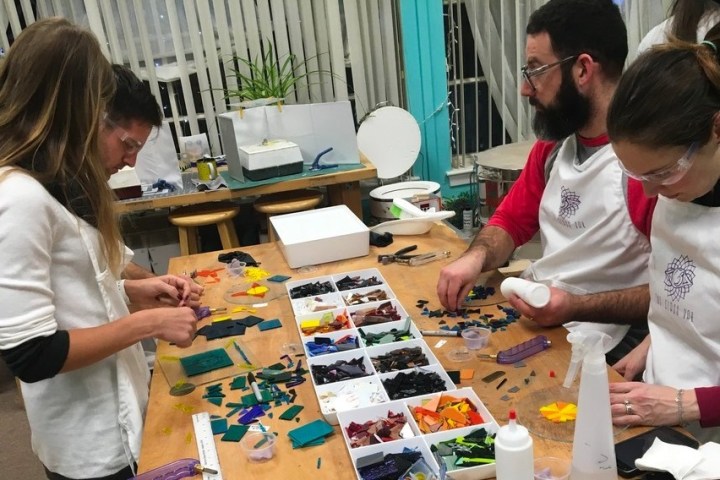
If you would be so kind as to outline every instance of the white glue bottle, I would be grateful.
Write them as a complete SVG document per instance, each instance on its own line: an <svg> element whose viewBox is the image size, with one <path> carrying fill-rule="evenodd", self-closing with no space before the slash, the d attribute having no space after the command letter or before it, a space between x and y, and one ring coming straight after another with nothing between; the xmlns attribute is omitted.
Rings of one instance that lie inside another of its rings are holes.
<svg viewBox="0 0 720 480"><path fill-rule="evenodd" d="M549 303L551 296L551 292L548 286L546 285L515 277L509 277L504 280L500 286L501 293L507 298L511 294L515 294L529 305L536 308L543 308Z"/></svg>
<svg viewBox="0 0 720 480"><path fill-rule="evenodd" d="M501 427L496 435L495 442L496 476L497 480L532 480L534 476L534 469L533 442L527 429L517 423L515 410L511 409L509 413L509 421L507 425Z"/></svg>

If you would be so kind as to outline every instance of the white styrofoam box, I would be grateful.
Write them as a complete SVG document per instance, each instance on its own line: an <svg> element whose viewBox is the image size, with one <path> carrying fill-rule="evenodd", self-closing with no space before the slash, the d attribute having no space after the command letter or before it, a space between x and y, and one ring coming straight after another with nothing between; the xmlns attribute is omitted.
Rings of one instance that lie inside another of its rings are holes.
<svg viewBox="0 0 720 480"><path fill-rule="evenodd" d="M341 338L349 335L353 336L357 339L358 345L356 348L348 351L356 351L360 349L359 332L353 328L351 329L346 329L325 333L319 333L307 336L304 336L300 330L300 336L303 343L303 347L305 348L305 352L308 358L315 358L330 354L330 353L318 355L314 357L310 355L310 351L306 343L313 343L316 337L329 338L334 342ZM297 323L299 330L299 323Z"/></svg>
<svg viewBox="0 0 720 480"><path fill-rule="evenodd" d="M297 287L318 283L322 283L329 282L333 288L333 292L337 291L336 287L330 276L320 276L315 278L299 280L285 282L285 286L288 292L288 296L292 300L296 299L291 296L291 290ZM296 297L299 298L304 298L302 297Z"/></svg>
<svg viewBox="0 0 720 480"><path fill-rule="evenodd" d="M318 302L324 304L333 305L334 310L345 306L345 303L339 293L329 293L313 297L308 297L291 300L292 307L293 311L296 316L305 316L309 314L318 313L322 314L323 313L332 309L330 308L324 310L314 311L313 309Z"/></svg>
<svg viewBox="0 0 720 480"><path fill-rule="evenodd" d="M312 372L312 366L322 365L327 366L339 361L343 361L348 362L360 358L365 368L366 376L374 376L376 373L369 358L363 348L355 350L333 353L316 357L312 357L307 359L308 370L312 373L310 374L313 384L317 387L321 385L330 385L328 384L317 384L315 376ZM356 379L345 379L335 383L345 382Z"/></svg>
<svg viewBox="0 0 720 480"><path fill-rule="evenodd" d="M423 367L418 367L411 369L397 371L384 374L377 374L382 382L395 377L401 373L410 374L416 371L427 373L432 372L438 374L445 384L445 391L455 390L456 388L455 384L440 364L436 364ZM398 400L413 398L411 397L407 397L403 398L393 399ZM388 398L392 399L388 393ZM426 393L421 395L427 395Z"/></svg>
<svg viewBox="0 0 720 480"><path fill-rule="evenodd" d="M136 187L142 185L134 167L126 166L110 176L108 183L112 190L130 187Z"/></svg>
<svg viewBox="0 0 720 480"><path fill-rule="evenodd" d="M340 427L347 446L348 450L352 450L351 446L351 441L346 429L352 422L359 424L363 424L369 421L376 421L383 418L387 418L389 412L396 414L402 413L405 416L407 424L412 432L414 438L420 434L415 425L410 418L412 414L408 409L405 403L401 401L393 401L387 403L341 412L337 415ZM370 446L370 445L363 447L355 447L362 449ZM397 440L392 440L395 442L403 440L402 438ZM385 445L391 442L384 442Z"/></svg>
<svg viewBox="0 0 720 480"><path fill-rule="evenodd" d="M383 285L387 285L387 283L377 268L370 268L368 269L359 270L348 272L344 272L340 274L332 275L332 279L337 288L337 282L348 276L352 278L357 277L363 280L366 280L375 276Z"/></svg>
<svg viewBox="0 0 720 480"><path fill-rule="evenodd" d="M394 329L405 329L406 327L407 320L399 320L381 324L371 325L358 328L358 332L362 331L366 333L375 333L388 332ZM420 339L423 337L414 322L410 321L410 328L409 326L410 333L414 339ZM363 347L368 348L363 338L361 333L361 340ZM400 342L394 342L390 344L397 344Z"/></svg>
<svg viewBox="0 0 720 480"><path fill-rule="evenodd" d="M449 395L458 398L466 398L476 407L477 411L484 420L484 424L471 426L465 428L485 427L490 433L494 433L497 428L497 423L487 408L475 392L471 387L464 387L459 389L448 391L413 397L406 400L405 401L412 415L414 407L423 405L426 400L444 395ZM439 432L427 434L421 433L424 437L433 439L433 436L444 432ZM415 428L420 432L420 428L415 422L413 416L413 423ZM449 430L452 432L460 431L460 429ZM452 436L440 439L444 440ZM434 440L435 443L439 440Z"/></svg>
<svg viewBox="0 0 720 480"><path fill-rule="evenodd" d="M393 442L384 443L353 449L349 451L350 456L358 479L363 480L357 470L356 463L358 459L370 455L381 452L385 455L389 454L402 453L406 448L416 450L421 452L422 456L436 475L438 474L437 463L434 461L432 453L426 443L420 437L405 439Z"/></svg>
<svg viewBox="0 0 720 480"><path fill-rule="evenodd" d="M428 360L428 365L435 365L440 363L424 340L420 339L414 339L406 341L380 345L365 348L372 363L373 358L386 354L393 351L405 348L413 348L420 347ZM376 367L377 374L386 373L390 372L381 372Z"/></svg>
<svg viewBox="0 0 720 480"><path fill-rule="evenodd" d="M269 220L277 233L279 244L289 266L294 268L330 262L368 255L369 249L369 228L344 204L330 207L281 215L271 216Z"/></svg>
<svg viewBox="0 0 720 480"><path fill-rule="evenodd" d="M239 146L238 150L240 162L242 166L249 170L256 170L271 167L276 167L296 163L303 163L303 158L298 144L284 140L278 139L256 144Z"/></svg>
<svg viewBox="0 0 720 480"><path fill-rule="evenodd" d="M349 299L353 294L365 295L371 292L378 290L384 291L388 300L377 300L372 302L360 303L353 305L367 305L371 303L380 302L382 303L396 298L394 292L386 285L381 285L375 286L366 287L350 290L346 290L340 292L346 304L350 306ZM403 315L403 319L404 317L407 315ZM397 310L400 312L400 309Z"/></svg>
<svg viewBox="0 0 720 480"><path fill-rule="evenodd" d="M373 375L357 379L316 386L315 391L321 411L326 421L333 425L338 425L337 410L329 407L320 400L325 395L330 395L336 397L347 396L352 398L353 404L348 403L339 411L352 410L369 406L376 404L387 404L388 398L377 375ZM358 394L358 387L368 385L372 385L378 391L378 403L371 403L371 398L365 395Z"/></svg>
<svg viewBox="0 0 720 480"><path fill-rule="evenodd" d="M404 320L410 317L396 298L384 301L380 301L357 305L348 306L348 312L353 323L355 322L355 317L358 312L367 311L374 309L385 303L390 302L395 307L398 314L401 318L401 320L391 320L387 322L379 324L372 324L375 325L384 325L388 323L400 321L406 321ZM369 327L373 325L368 325L366 326ZM364 325L363 328L367 328Z"/></svg>

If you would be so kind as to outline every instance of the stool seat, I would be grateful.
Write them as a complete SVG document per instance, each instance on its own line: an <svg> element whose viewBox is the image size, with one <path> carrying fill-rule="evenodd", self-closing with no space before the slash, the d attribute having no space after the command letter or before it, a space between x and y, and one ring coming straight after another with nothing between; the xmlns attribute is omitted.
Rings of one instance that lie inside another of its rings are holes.
<svg viewBox="0 0 720 480"><path fill-rule="evenodd" d="M320 204L323 198L322 192L307 189L305 190L297 190L265 195L257 199L254 203L254 207L256 211L268 215L268 233L269 241L275 241L275 233L269 220L271 216L275 215L291 213L309 210L314 208Z"/></svg>
<svg viewBox="0 0 720 480"><path fill-rule="evenodd" d="M181 255L187 255L194 254L199 252L197 241L197 227L216 224L223 249L239 248L239 242L232 219L240 213L240 206L230 203L214 203L181 207L174 210L168 216L170 223L178 227L180 243Z"/></svg>

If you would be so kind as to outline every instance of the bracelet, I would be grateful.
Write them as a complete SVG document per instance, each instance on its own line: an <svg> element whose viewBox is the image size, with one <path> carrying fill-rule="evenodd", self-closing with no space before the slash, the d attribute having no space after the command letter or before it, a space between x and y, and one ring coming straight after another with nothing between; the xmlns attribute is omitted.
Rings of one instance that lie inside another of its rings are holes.
<svg viewBox="0 0 720 480"><path fill-rule="evenodd" d="M682 398L684 391L683 389L678 389L676 394L675 401L677 408L679 420L679 424L683 426L685 425L684 416L683 406L682 402Z"/></svg>

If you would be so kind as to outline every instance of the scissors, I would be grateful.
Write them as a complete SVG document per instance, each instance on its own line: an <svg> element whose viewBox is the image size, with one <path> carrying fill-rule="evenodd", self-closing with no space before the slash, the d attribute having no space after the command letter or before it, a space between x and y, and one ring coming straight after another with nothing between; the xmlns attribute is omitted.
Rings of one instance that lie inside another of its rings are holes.
<svg viewBox="0 0 720 480"><path fill-rule="evenodd" d="M417 245L410 245L412 246L405 247L399 250L393 254L384 254L378 255L378 262L384 265L391 263L409 263L410 259L417 255L408 255L406 254L417 249Z"/></svg>

